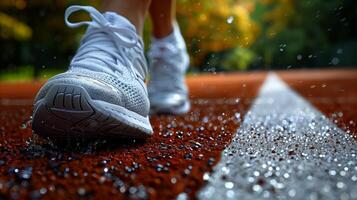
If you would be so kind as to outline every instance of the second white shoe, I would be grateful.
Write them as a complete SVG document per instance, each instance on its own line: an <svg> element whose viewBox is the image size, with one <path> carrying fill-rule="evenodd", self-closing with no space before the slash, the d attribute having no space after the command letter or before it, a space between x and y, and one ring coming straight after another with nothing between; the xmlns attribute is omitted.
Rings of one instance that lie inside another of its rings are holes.
<svg viewBox="0 0 357 200"><path fill-rule="evenodd" d="M134 26L126 18L111 12L102 14L90 6L71 6L66 10L65 19L68 26L73 27L88 25L88 29L81 42L80 47L71 62L69 70L50 79L40 90L35 100L32 126L34 131L40 135L54 137L75 137L79 136L92 137L119 137L144 138L150 136L153 131L148 116L150 107L147 90L144 81L148 71L143 51L143 42L137 34ZM74 12L83 10L90 14L92 21L74 23L68 22L68 17Z"/></svg>
<svg viewBox="0 0 357 200"><path fill-rule="evenodd" d="M189 57L186 48L186 46L177 24L175 24L173 33L166 37L161 39L153 39L148 55L149 59L149 63L150 79L148 87L149 96L151 107L150 113L173 114L178 115L187 113L190 108L190 103L188 97L188 90L185 81L185 74L189 64Z"/></svg>

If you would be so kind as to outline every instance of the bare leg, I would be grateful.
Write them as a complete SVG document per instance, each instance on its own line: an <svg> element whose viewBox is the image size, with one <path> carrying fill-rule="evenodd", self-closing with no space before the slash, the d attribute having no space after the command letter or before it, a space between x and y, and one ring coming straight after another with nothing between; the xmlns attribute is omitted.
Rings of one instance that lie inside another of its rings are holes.
<svg viewBox="0 0 357 200"><path fill-rule="evenodd" d="M103 0L102 3L102 11L110 11L115 12L125 17L135 25L137 30L138 34L142 35L143 29L144 24L146 15L151 2L151 0Z"/></svg>
<svg viewBox="0 0 357 200"><path fill-rule="evenodd" d="M173 25L175 21L176 17L176 13L175 7L176 1L174 0L153 0L150 6L149 11L152 19L153 25L153 34L155 38L162 38L169 35L169 34L173 32Z"/></svg>

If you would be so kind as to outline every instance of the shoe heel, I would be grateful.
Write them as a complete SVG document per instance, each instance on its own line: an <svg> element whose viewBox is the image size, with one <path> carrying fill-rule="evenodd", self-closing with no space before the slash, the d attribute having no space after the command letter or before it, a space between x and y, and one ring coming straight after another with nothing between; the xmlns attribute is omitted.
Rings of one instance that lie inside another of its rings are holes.
<svg viewBox="0 0 357 200"><path fill-rule="evenodd" d="M45 97L38 103L36 105L34 113L32 126L34 131L39 134L45 136L66 137L69 133L81 135L84 134L85 130L91 127L93 128L97 125L96 121L89 119L95 112L90 103L90 99L89 95L83 87L69 84L64 84L62 85L56 85L51 87ZM85 121L87 123L80 123Z"/></svg>
<svg viewBox="0 0 357 200"><path fill-rule="evenodd" d="M78 137L106 138L110 137L117 138L147 138L153 133L148 118L140 119L139 115L129 111L123 107L91 99L87 91L82 86L67 84L56 84L49 89L46 95L43 99L37 101L35 105L33 117L32 127L36 134L47 137L59 138Z"/></svg>

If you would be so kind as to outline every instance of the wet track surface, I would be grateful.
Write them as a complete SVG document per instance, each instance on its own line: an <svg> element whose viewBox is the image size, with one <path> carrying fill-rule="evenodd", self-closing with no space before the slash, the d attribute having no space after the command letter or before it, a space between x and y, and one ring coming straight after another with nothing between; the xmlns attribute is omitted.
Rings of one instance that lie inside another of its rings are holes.
<svg viewBox="0 0 357 200"><path fill-rule="evenodd" d="M200 199L330 199L356 199L357 195L355 183L357 176L356 154L357 146L352 137L341 130L327 118L292 90L275 75L269 75L262 87L250 110L245 117L229 147L224 150L221 160L214 169L214 173L205 177L209 183L200 193Z"/></svg>
<svg viewBox="0 0 357 200"><path fill-rule="evenodd" d="M197 197L198 191L206 185L209 174L220 159L221 153L231 142L256 96L266 76L266 72L244 74L191 77L189 81L193 107L190 113L184 116L153 116L151 120L155 133L153 137L145 141L125 140L120 141L106 140L86 141L80 139L75 142L52 145L50 141L38 137L31 132L31 128L28 124L30 118L32 107L29 103L39 85L22 84L15 87L9 84L0 86L0 121L0 199L46 198L73 199L79 198L92 199L107 198L130 199L156 199L193 198ZM357 80L357 71L346 72L342 71L310 72L302 72L283 72L279 74L290 86L338 125L345 134L356 136ZM357 180L352 174L357 171L355 162L345 174L349 181L343 183L346 188L353 187ZM327 177L336 185L339 181L333 177ZM256 144L259 140L251 140L251 144ZM353 141L348 147L355 146ZM15 89L23 91L10 92ZM253 189L247 192L254 193Z"/></svg>

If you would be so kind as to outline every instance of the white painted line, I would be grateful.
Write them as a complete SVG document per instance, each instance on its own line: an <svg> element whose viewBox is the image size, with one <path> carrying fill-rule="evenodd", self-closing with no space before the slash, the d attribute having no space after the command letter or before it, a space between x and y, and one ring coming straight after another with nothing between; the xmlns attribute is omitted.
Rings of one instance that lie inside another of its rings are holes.
<svg viewBox="0 0 357 200"><path fill-rule="evenodd" d="M356 154L357 146L350 136L340 129L299 95L291 89L274 74L270 74L267 78L251 108L246 115L232 142L222 153L221 160L214 169L213 174L205 174L204 178L208 183L198 194L199 199L297 199L357 199L357 166Z"/></svg>

